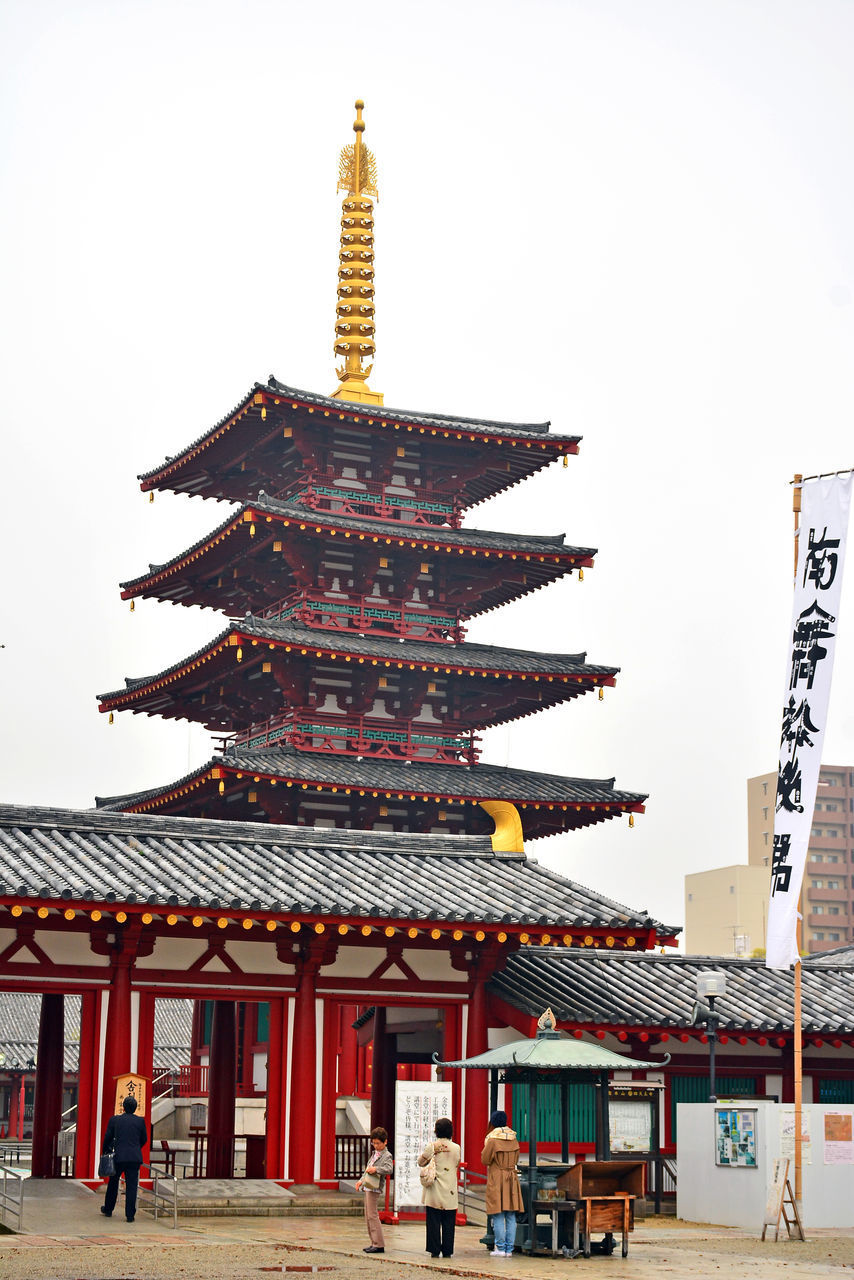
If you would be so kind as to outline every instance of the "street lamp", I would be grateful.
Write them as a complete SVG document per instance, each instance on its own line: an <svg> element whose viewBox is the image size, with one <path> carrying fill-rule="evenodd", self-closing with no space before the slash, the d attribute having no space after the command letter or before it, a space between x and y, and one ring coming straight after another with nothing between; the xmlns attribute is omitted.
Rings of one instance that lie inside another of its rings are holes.
<svg viewBox="0 0 854 1280"><path fill-rule="evenodd" d="M724 973L713 971L702 971L697 974L696 985L698 1000L708 1002L707 1008L700 1010L704 1015L709 1038L710 1061L709 1068L709 1101L713 1103L717 1101L715 1083L715 1057L716 1035L719 1018L715 1011L715 1000L726 995L726 977Z"/></svg>

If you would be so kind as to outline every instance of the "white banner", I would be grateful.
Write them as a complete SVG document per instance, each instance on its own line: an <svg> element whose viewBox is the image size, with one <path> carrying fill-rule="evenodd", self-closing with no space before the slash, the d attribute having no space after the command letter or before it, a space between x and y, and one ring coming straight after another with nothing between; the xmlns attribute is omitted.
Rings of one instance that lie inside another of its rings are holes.
<svg viewBox="0 0 854 1280"><path fill-rule="evenodd" d="M396 1212L405 1207L421 1207L422 1188L417 1159L428 1143L433 1141L436 1120L442 1117L451 1117L451 1086L449 1082L398 1081L395 1086L394 1207Z"/></svg>
<svg viewBox="0 0 854 1280"><path fill-rule="evenodd" d="M766 954L766 968L788 968L798 960L796 933L799 900L814 810L829 701L838 621L851 491L852 473L806 481L802 484L802 503L792 624L792 638L784 701L777 787Z"/></svg>

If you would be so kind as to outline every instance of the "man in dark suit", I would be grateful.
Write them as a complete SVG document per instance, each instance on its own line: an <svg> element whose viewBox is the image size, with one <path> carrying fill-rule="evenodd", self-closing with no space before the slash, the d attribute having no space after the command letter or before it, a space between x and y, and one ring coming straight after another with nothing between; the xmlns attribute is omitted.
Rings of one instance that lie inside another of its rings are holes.
<svg viewBox="0 0 854 1280"><path fill-rule="evenodd" d="M135 1115L137 1100L133 1097L126 1097L123 1102L123 1113L110 1117L103 1142L103 1154L112 1153L114 1158L115 1171L108 1183L104 1204L100 1212L106 1216L111 1216L117 1200L120 1176L124 1173L126 1186L125 1210L127 1222L133 1222L135 1218L139 1173L143 1157L142 1148L148 1140L147 1129L143 1118Z"/></svg>

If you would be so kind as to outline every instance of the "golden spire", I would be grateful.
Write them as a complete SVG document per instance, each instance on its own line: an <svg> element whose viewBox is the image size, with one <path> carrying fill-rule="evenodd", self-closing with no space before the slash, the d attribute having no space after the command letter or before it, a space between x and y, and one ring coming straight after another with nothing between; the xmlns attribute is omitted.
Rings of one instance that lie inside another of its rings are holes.
<svg viewBox="0 0 854 1280"><path fill-rule="evenodd" d="M383 394L371 391L366 383L373 363L363 366L363 360L373 357L375 351L374 334L373 204L370 197L378 198L376 163L374 156L361 140L365 125L362 119L363 101L358 99L355 104L357 116L353 126L356 142L343 148L340 155L338 189L347 192L342 207L341 244L339 258L335 353L344 357L344 364L337 369L340 384L332 398L376 404L383 404Z"/></svg>

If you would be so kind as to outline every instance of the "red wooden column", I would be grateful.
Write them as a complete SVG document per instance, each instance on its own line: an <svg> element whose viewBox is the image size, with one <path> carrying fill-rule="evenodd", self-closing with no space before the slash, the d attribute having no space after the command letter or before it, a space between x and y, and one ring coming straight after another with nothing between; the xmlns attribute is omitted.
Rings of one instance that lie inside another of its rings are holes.
<svg viewBox="0 0 854 1280"><path fill-rule="evenodd" d="M206 1178L233 1178L235 1118L236 1064L236 1007L233 1001L217 1000L214 1005L210 1048Z"/></svg>
<svg viewBox="0 0 854 1280"><path fill-rule="evenodd" d="M286 1101L285 1064L285 1001L281 998L271 998L269 1002L269 1012L266 1099L266 1135L265 1167L266 1178L281 1179L284 1175L284 1121Z"/></svg>
<svg viewBox="0 0 854 1280"><path fill-rule="evenodd" d="M315 1144L317 1120L316 1093L316 978L321 961L317 955L305 950L297 960L296 973L297 984L294 1005L293 1038L290 1080L289 1178L297 1185L313 1185L315 1174Z"/></svg>
<svg viewBox="0 0 854 1280"><path fill-rule="evenodd" d="M104 1064L102 1106L102 1127L106 1130L106 1124L115 1111L115 1098L116 1078L130 1070L131 1037L131 978L130 971L133 959L133 951L126 947L115 956L111 977L104 1048Z"/></svg>
<svg viewBox="0 0 854 1280"><path fill-rule="evenodd" d="M386 1009L382 1005L375 1008L373 1023L373 1030L370 1119L372 1128L382 1126L392 1133L393 1126L389 1121L387 1110L389 1059L387 1051L386 1020Z"/></svg>
<svg viewBox="0 0 854 1280"><path fill-rule="evenodd" d="M321 1068L321 1131L319 1180L321 1184L337 1188L335 1177L335 1139L337 1108L337 1078L339 1035L339 1007L332 1001L326 999L323 1003L323 1026Z"/></svg>
<svg viewBox="0 0 854 1280"><path fill-rule="evenodd" d="M190 1065L201 1065L202 1049L204 1037L204 1001L195 999L193 1007L191 1039L190 1060Z"/></svg>
<svg viewBox="0 0 854 1280"><path fill-rule="evenodd" d="M32 1151L32 1177L55 1177L54 1140L61 1127L62 1093L64 1066L64 998L62 994L46 993L42 995L40 1018L35 1085Z"/></svg>
<svg viewBox="0 0 854 1280"><path fill-rule="evenodd" d="M81 995L81 1012L77 1106L77 1134L75 1148L75 1177L79 1179L92 1179L95 1175L95 1153L99 1151L99 1135L94 1131L97 1120L97 1065L100 1058L98 1038L100 1022L101 992L87 991Z"/></svg>
<svg viewBox="0 0 854 1280"><path fill-rule="evenodd" d="M466 1070L464 1158L471 1168L481 1169L480 1157L488 1124L488 1072L480 1069ZM466 1042L466 1058L471 1057L486 1051L488 1044L486 1010L486 977L476 969L472 982L468 1013L468 1022Z"/></svg>
<svg viewBox="0 0 854 1280"><path fill-rule="evenodd" d="M23 1073L10 1075L10 1110L8 1134L9 1138L21 1140L22 1135L21 1131L22 1108L21 1104L23 1080Z"/></svg>
<svg viewBox="0 0 854 1280"><path fill-rule="evenodd" d="M358 1048L357 1033L352 1024L358 1016L358 1006L352 1004L338 1005L339 1038L337 1092L343 1096L353 1096L358 1092L357 1073L357 1062Z"/></svg>
<svg viewBox="0 0 854 1280"><path fill-rule="evenodd" d="M445 1005L444 1015L442 1059L446 1061L456 1061L462 1057L461 1044L461 1006L457 1004ZM459 1138L462 1131L461 1083L463 1074L459 1069L443 1068L442 1079L450 1084L452 1099L452 1120L455 1138Z"/></svg>

